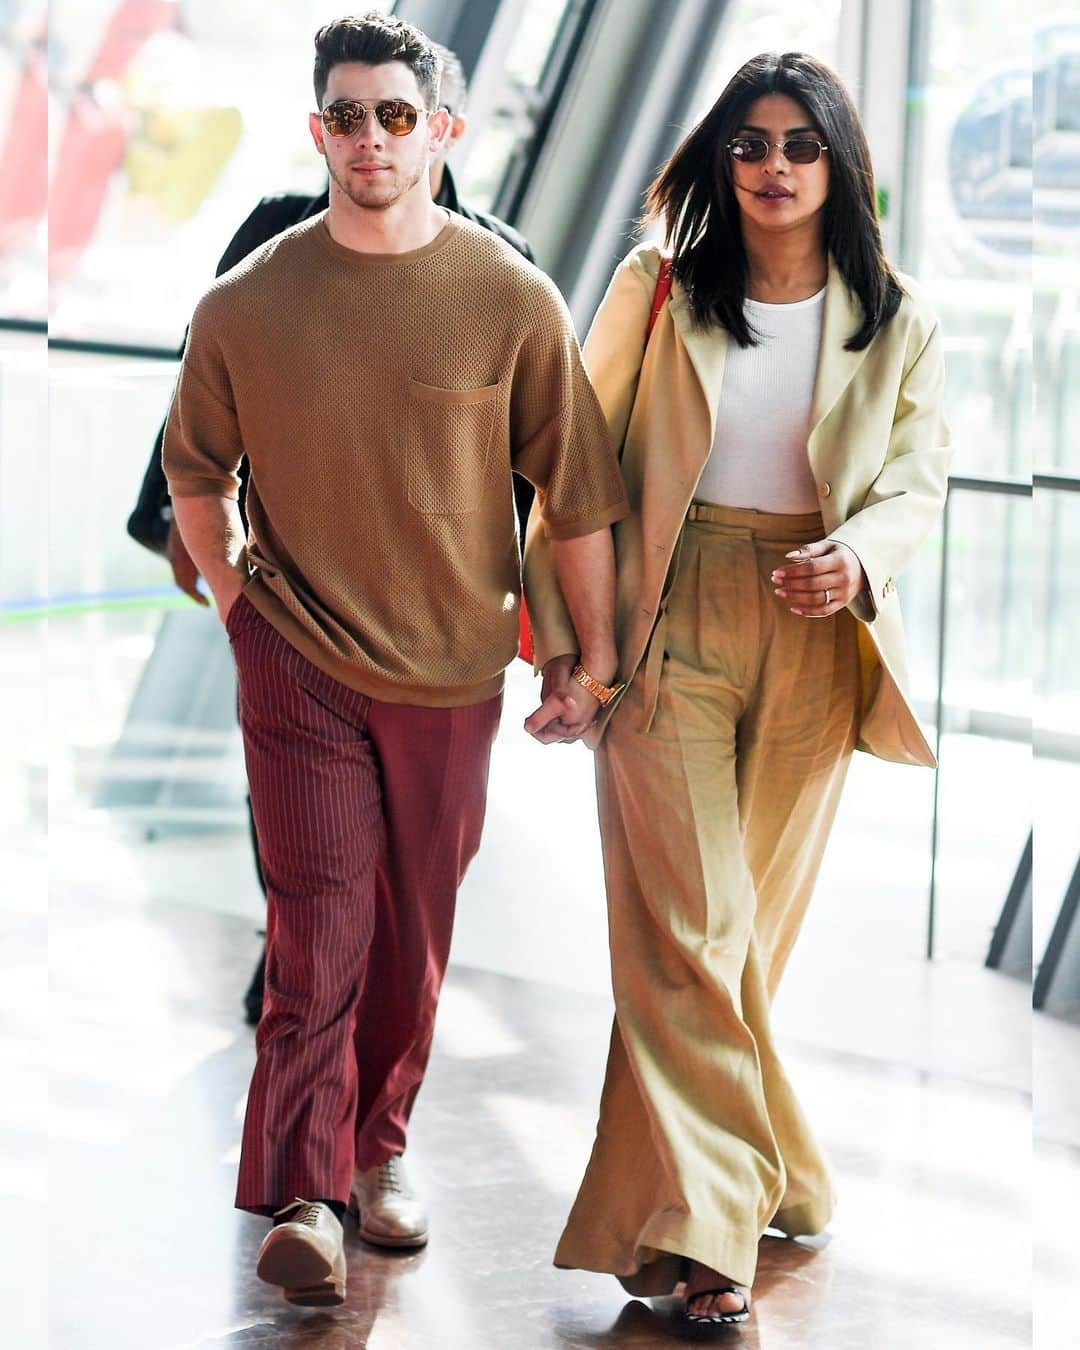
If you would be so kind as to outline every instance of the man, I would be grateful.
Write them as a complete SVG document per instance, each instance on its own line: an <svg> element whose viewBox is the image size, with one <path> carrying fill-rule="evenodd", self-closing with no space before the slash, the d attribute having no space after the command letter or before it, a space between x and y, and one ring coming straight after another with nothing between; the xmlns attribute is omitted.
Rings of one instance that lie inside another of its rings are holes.
<svg viewBox="0 0 1080 1350"><path fill-rule="evenodd" d="M328 25L316 36L314 142L331 175L329 210L273 239L213 286L196 309L166 433L163 457L180 532L225 621L236 659L248 774L268 897L267 995L245 1121L236 1205L276 1219L261 1247L257 1272L297 1304L338 1304L346 1292L341 1220L350 1204L369 1240L402 1247L426 1241L426 1222L401 1169L408 1118L427 1063L459 882L480 841L489 753L501 706L502 671L517 650L518 561L510 469L533 481L581 649L578 683L552 688L532 728L555 716L572 736L591 718L616 669L612 622L614 560L609 525L627 513L618 466L563 303L551 282L490 233L434 204L427 165L449 132L449 115L438 107L439 55L420 31L375 12ZM247 541L237 508L238 465L250 460Z"/></svg>
<svg viewBox="0 0 1080 1350"><path fill-rule="evenodd" d="M495 233L533 263L534 253L527 240L515 229L496 216L462 202L446 158L469 125L466 113L468 89L464 68L456 54L447 48L434 44L443 61L438 105L450 116L450 128L444 141L432 151L429 168L432 196L436 203ZM126 524L132 539L169 560L177 586L200 605L208 604L206 596L197 588L198 576L176 527L161 459L164 422L155 441L136 504ZM314 197L291 192L264 197L239 227L217 264L215 274L218 278L275 235L327 209L330 195L328 188ZM534 494L527 480L515 474L514 490L522 542ZM246 461L241 468L241 505L247 474Z"/></svg>
<svg viewBox="0 0 1080 1350"><path fill-rule="evenodd" d="M534 261L532 250L524 237L498 217L461 203L446 157L466 130L467 79L459 58L447 48L437 47L443 62L438 103L451 117L447 136L431 154L429 172L432 195L437 204L460 214L498 235L530 261ZM177 530L162 461L163 424L158 433L134 510L128 520L128 533L138 542L168 558L177 587L202 606L209 602L198 586L199 574ZM297 194L280 194L264 198L240 227L217 264L216 274L219 278L259 246L286 229L328 209L329 189L314 197ZM257 1025L262 1011L265 964L265 947L244 996L245 1017L250 1025ZM533 498L532 485L516 472L512 480L521 541L525 539L525 528ZM243 518L248 468L246 459L241 462L239 507ZM252 820L251 831L257 878L265 894Z"/></svg>

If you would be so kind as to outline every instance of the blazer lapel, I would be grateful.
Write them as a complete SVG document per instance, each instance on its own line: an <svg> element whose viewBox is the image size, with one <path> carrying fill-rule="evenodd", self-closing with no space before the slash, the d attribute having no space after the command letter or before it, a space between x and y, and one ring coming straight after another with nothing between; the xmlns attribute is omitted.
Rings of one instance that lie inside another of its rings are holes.
<svg viewBox="0 0 1080 1350"><path fill-rule="evenodd" d="M686 293L675 282L669 303L672 320L697 375L708 411L709 436L707 445L703 448L706 458L713 443L716 415L721 392L728 337L726 331L718 325L695 326Z"/></svg>
<svg viewBox="0 0 1080 1350"><path fill-rule="evenodd" d="M836 403L863 361L867 350L849 351L844 345L862 322L861 306L849 290L831 255L828 261L828 274L822 332L812 406L808 448L812 454L818 429Z"/></svg>

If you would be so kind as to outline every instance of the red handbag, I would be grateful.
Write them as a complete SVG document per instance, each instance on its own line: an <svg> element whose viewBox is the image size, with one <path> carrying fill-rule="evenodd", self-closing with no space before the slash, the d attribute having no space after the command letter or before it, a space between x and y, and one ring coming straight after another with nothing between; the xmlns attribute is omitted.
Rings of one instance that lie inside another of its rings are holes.
<svg viewBox="0 0 1080 1350"><path fill-rule="evenodd" d="M644 347L647 348L653 329L661 311L670 294L672 283L673 259L667 255L661 255L661 258L644 339ZM531 625L528 615L524 595L522 595L519 607L519 635L518 656L531 666L534 662L534 646Z"/></svg>

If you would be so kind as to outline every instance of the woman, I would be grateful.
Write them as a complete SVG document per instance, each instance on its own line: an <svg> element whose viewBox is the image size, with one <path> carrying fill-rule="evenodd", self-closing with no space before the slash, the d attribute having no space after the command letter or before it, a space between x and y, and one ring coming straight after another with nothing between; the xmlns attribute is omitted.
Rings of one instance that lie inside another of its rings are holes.
<svg viewBox="0 0 1080 1350"><path fill-rule="evenodd" d="M904 694L903 632L894 579L933 524L946 494L947 437L942 418L942 352L936 319L912 282L892 272L881 250L869 153L853 104L835 75L814 58L789 53L751 59L658 175L647 200L672 249L674 285L641 357L662 255L652 246L637 247L617 270L585 345L586 362L620 450L633 514L616 526L618 671L628 687L609 701L585 738L597 748L598 795L608 897L616 1014L595 1146L555 1264L615 1273L634 1294L670 1294L684 1280L687 1316L708 1322L743 1321L747 1317L759 1239L767 1225L793 1236L821 1232L834 1206L828 1169L775 1053L768 1010L810 897L853 748L905 763L932 765L933 757ZM554 583L542 531L532 530L525 569L545 694L567 688L575 641ZM584 694L553 730L571 738L595 706Z"/></svg>

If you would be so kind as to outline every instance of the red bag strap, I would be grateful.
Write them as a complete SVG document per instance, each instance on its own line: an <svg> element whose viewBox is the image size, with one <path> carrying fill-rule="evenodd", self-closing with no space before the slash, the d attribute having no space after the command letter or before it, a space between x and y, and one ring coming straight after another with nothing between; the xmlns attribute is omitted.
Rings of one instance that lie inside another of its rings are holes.
<svg viewBox="0 0 1080 1350"><path fill-rule="evenodd" d="M659 314L671 291L672 281L673 259L666 255L662 255L656 281L645 339L646 347Z"/></svg>

